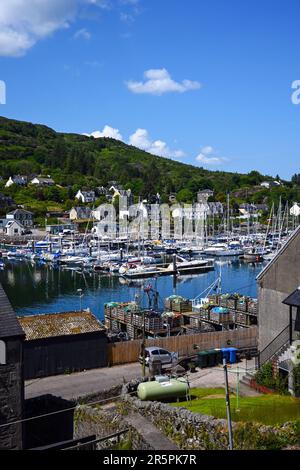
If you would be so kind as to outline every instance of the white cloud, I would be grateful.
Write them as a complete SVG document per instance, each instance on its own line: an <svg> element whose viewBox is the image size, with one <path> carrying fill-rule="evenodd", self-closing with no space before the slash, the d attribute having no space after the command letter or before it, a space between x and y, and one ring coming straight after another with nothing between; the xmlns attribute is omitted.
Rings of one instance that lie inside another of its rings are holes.
<svg viewBox="0 0 300 470"><path fill-rule="evenodd" d="M4 56L17 57L22 56L39 41L49 36L59 29L67 28L75 20L80 8L87 5L91 7L99 7L102 9L110 9L110 0L0 0L0 56ZM83 28L81 36L86 32L85 37L88 40L88 31Z"/></svg>
<svg viewBox="0 0 300 470"><path fill-rule="evenodd" d="M185 153L181 150L171 150L168 145L164 141L160 140L150 141L148 130L139 128L130 136L129 140L129 144L135 146L152 154L164 157L172 158L181 158L185 156Z"/></svg>
<svg viewBox="0 0 300 470"><path fill-rule="evenodd" d="M129 138L128 144L136 147L158 156L169 158L180 159L186 156L186 155L183 151L178 149L176 150L171 149L167 144L167 143L161 140L152 140L150 139L148 131L145 129L138 128ZM91 133L84 133L83 135L96 138L107 137L126 142L118 129L107 125L105 125L102 131L95 131Z"/></svg>
<svg viewBox="0 0 300 470"><path fill-rule="evenodd" d="M126 84L130 91L137 94L143 94L141 93L151 94L159 96L165 93L170 92L176 92L181 93L192 90L199 89L202 85L198 82L185 79L181 82L177 82L172 79L168 71L165 68L161 69L151 69L144 72L145 82L127 81Z"/></svg>
<svg viewBox="0 0 300 470"><path fill-rule="evenodd" d="M196 162L207 165L218 165L223 163L227 161L227 159L223 157L216 156L213 147L209 146L204 146L201 150L199 154L196 158Z"/></svg>
<svg viewBox="0 0 300 470"><path fill-rule="evenodd" d="M56 30L68 27L70 23L75 17L78 0L51 0L51 2L39 0L1 0L0 7L0 56L21 56L39 40L51 35Z"/></svg>
<svg viewBox="0 0 300 470"><path fill-rule="evenodd" d="M102 131L95 131L90 134L85 134L83 135L91 136L95 138L107 137L122 141L123 139L122 135L120 134L119 129L117 129L107 125L105 125Z"/></svg>
<svg viewBox="0 0 300 470"><path fill-rule="evenodd" d="M81 30L76 31L73 37L75 38L73 39L78 39L83 38L81 39L89 40L91 37L91 33L85 28L79 29Z"/></svg>

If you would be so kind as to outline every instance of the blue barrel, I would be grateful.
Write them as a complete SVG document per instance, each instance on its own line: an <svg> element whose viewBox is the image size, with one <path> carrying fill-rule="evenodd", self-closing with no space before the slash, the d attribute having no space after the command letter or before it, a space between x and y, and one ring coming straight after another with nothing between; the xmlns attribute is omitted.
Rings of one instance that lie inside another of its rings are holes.
<svg viewBox="0 0 300 470"><path fill-rule="evenodd" d="M226 359L227 364L230 360L230 349L232 348L223 348L221 349L222 353L222 358L225 359Z"/></svg>
<svg viewBox="0 0 300 470"><path fill-rule="evenodd" d="M237 349L233 347L227 349L229 349L229 351L230 359L229 357L230 363L236 363L236 355Z"/></svg>

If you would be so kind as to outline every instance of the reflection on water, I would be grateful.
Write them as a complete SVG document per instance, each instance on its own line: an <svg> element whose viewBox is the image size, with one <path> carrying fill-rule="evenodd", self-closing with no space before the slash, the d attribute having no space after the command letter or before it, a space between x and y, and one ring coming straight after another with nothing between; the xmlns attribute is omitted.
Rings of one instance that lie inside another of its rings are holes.
<svg viewBox="0 0 300 470"><path fill-rule="evenodd" d="M83 289L82 308L89 307L98 318L103 319L103 306L105 302L114 301L124 301L133 300L136 295L140 296L146 306L146 297L143 291L144 284L156 285L160 295L160 306L163 307L163 298L174 293L190 298L196 297L214 281L221 269L222 276L222 292L237 292L254 297L256 296L256 277L264 265L263 263L244 263L239 260L216 260L216 270L206 273L180 276L176 279L172 276L150 279L130 281L117 276L101 275L87 272L83 273L76 269L69 270L50 265L16 261L6 261L4 270L0 272L0 280L13 306L18 314L30 314L78 310L80 306L80 301L77 289Z"/></svg>

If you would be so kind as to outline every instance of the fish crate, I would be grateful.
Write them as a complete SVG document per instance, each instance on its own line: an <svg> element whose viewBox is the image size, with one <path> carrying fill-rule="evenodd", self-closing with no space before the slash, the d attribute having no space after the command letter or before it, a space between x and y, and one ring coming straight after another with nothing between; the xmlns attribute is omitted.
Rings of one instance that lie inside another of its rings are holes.
<svg viewBox="0 0 300 470"><path fill-rule="evenodd" d="M210 310L206 308L200 308L199 313L200 317L205 319L209 319L209 314Z"/></svg>
<svg viewBox="0 0 300 470"><path fill-rule="evenodd" d="M237 300L236 309L237 311L246 312L248 311L248 301L246 300L243 301L239 300L238 302Z"/></svg>
<svg viewBox="0 0 300 470"><path fill-rule="evenodd" d="M132 321L133 313L130 311L125 311L124 316L124 320L126 323L130 323L131 325Z"/></svg>
<svg viewBox="0 0 300 470"><path fill-rule="evenodd" d="M208 296L210 306L211 305L219 305L220 300L220 296L217 294L213 294Z"/></svg>
<svg viewBox="0 0 300 470"><path fill-rule="evenodd" d="M128 334L128 336L132 339L136 339L137 337L137 332L136 328L132 325L128 324L127 326L126 324L126 330Z"/></svg>
<svg viewBox="0 0 300 470"><path fill-rule="evenodd" d="M235 316L235 322L238 323L246 325L247 323L247 317L246 313L244 313L240 311L236 311Z"/></svg>
<svg viewBox="0 0 300 470"><path fill-rule="evenodd" d="M118 320L124 322L125 318L125 314L124 309L120 309L119 307L117 314L117 316Z"/></svg>
<svg viewBox="0 0 300 470"><path fill-rule="evenodd" d="M159 330L163 329L163 323L162 319L158 318L152 318L147 317L146 319L145 317L145 329L149 331L152 331Z"/></svg>
<svg viewBox="0 0 300 470"><path fill-rule="evenodd" d="M220 296L219 301L219 306L226 308L227 308L228 304L228 298L223 296Z"/></svg>
<svg viewBox="0 0 300 470"><path fill-rule="evenodd" d="M227 323L225 324L232 323L233 321L233 317L231 312L230 311L222 313L214 312L214 309L211 309L210 314L210 320L220 324L222 324Z"/></svg>
<svg viewBox="0 0 300 470"><path fill-rule="evenodd" d="M112 320L111 323L111 331L115 332L119 332L120 328L119 330L119 325L117 321L116 320Z"/></svg>
<svg viewBox="0 0 300 470"><path fill-rule="evenodd" d="M142 315L134 314L132 316L132 323L134 326L141 327L143 326L143 320Z"/></svg>
<svg viewBox="0 0 300 470"><path fill-rule="evenodd" d="M227 306L229 309L236 310L236 306L237 300L236 298L228 298L227 301Z"/></svg>
<svg viewBox="0 0 300 470"><path fill-rule="evenodd" d="M200 328L201 324L201 322L200 317L190 317L190 328Z"/></svg>
<svg viewBox="0 0 300 470"><path fill-rule="evenodd" d="M248 302L248 313L255 315L258 315L258 302L253 300Z"/></svg>
<svg viewBox="0 0 300 470"><path fill-rule="evenodd" d="M179 297L174 296L176 297L172 297L166 298L164 303L166 310L175 311L173 312L182 313L192 311L192 301L183 298L178 296Z"/></svg>

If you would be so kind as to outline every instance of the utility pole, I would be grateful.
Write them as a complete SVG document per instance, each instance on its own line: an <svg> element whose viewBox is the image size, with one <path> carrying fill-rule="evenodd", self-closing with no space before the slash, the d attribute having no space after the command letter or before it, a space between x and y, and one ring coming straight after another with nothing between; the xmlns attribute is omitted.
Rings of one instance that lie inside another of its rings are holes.
<svg viewBox="0 0 300 470"><path fill-rule="evenodd" d="M228 373L226 360L224 357L223 361L223 365L225 381L226 401L226 408L227 416L228 428L229 446L229 450L233 450L233 440L232 425L230 407L230 398L229 394L228 377Z"/></svg>
<svg viewBox="0 0 300 470"><path fill-rule="evenodd" d="M142 373L143 379L145 376L145 312L143 309L142 318L143 329L142 332L142 346L141 344L142 350Z"/></svg>

